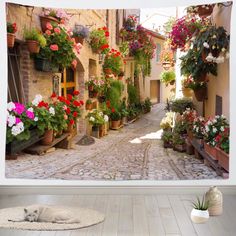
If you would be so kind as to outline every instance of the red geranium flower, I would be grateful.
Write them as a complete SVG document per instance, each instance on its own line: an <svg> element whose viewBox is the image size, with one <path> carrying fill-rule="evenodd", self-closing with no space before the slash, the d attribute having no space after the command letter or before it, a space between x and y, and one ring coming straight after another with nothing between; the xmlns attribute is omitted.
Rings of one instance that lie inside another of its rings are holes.
<svg viewBox="0 0 236 236"><path fill-rule="evenodd" d="M50 49L53 51L58 51L58 49L59 49L57 44L52 44L51 46L50 44Z"/></svg>
<svg viewBox="0 0 236 236"><path fill-rule="evenodd" d="M70 102L72 100L72 96L73 95L69 94L68 93L67 98Z"/></svg>
<svg viewBox="0 0 236 236"><path fill-rule="evenodd" d="M75 90L74 92L73 90L73 95L77 96L78 95L81 93L77 90Z"/></svg>
<svg viewBox="0 0 236 236"><path fill-rule="evenodd" d="M115 108L112 108L111 111L113 113L116 111Z"/></svg>
<svg viewBox="0 0 236 236"><path fill-rule="evenodd" d="M45 103L44 101L40 101L42 102L39 102L38 107L43 107L48 108L48 103Z"/></svg>
<svg viewBox="0 0 236 236"><path fill-rule="evenodd" d="M109 32L107 30L105 33L106 38L107 37L109 37Z"/></svg>
<svg viewBox="0 0 236 236"><path fill-rule="evenodd" d="M108 101L110 100L106 101L106 105L109 109L110 107L110 101Z"/></svg>
<svg viewBox="0 0 236 236"><path fill-rule="evenodd" d="M72 119L69 121L71 125L75 125L73 124L75 123L73 119Z"/></svg>
<svg viewBox="0 0 236 236"><path fill-rule="evenodd" d="M51 96L51 98L53 98L57 97L56 93L54 91Z"/></svg>
<svg viewBox="0 0 236 236"><path fill-rule="evenodd" d="M77 112L73 112L73 117L77 117L78 115L78 113Z"/></svg>
<svg viewBox="0 0 236 236"><path fill-rule="evenodd" d="M76 106L80 106L80 104L76 99L74 102L73 100L73 105Z"/></svg>
<svg viewBox="0 0 236 236"><path fill-rule="evenodd" d="M67 104L65 105L70 105L70 101L65 99L65 101L63 101Z"/></svg>
<svg viewBox="0 0 236 236"><path fill-rule="evenodd" d="M71 111L70 108L67 108L66 111L67 114L70 114Z"/></svg>
<svg viewBox="0 0 236 236"><path fill-rule="evenodd" d="M83 107L84 103L82 100L81 101L80 99L80 103Z"/></svg>

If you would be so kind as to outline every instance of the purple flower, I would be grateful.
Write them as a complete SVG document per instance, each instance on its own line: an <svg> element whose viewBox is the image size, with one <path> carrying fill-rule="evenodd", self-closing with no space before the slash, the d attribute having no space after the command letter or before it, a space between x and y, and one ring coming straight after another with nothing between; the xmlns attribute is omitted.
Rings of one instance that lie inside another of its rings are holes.
<svg viewBox="0 0 236 236"><path fill-rule="evenodd" d="M33 112L27 110L26 113L26 114L28 118L33 120L35 116Z"/></svg>
<svg viewBox="0 0 236 236"><path fill-rule="evenodd" d="M21 115L24 111L25 110L25 106L22 104L18 103L14 103L15 105L15 109L14 110L17 114Z"/></svg>

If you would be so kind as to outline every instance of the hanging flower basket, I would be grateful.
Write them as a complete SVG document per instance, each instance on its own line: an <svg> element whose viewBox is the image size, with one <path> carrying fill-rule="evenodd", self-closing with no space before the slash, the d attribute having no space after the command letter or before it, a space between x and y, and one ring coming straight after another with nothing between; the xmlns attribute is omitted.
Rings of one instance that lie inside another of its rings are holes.
<svg viewBox="0 0 236 236"><path fill-rule="evenodd" d="M30 53L34 53L38 54L40 49L39 42L34 40L28 40L26 41L28 48L28 49Z"/></svg>
<svg viewBox="0 0 236 236"><path fill-rule="evenodd" d="M40 16L41 27L43 32L44 32L48 29L47 28L46 26L48 22L51 22L59 24L59 22L55 17L49 16Z"/></svg>
<svg viewBox="0 0 236 236"><path fill-rule="evenodd" d="M171 67L171 63L168 61L166 61L162 63L162 67L166 70L169 70Z"/></svg>
<svg viewBox="0 0 236 236"><path fill-rule="evenodd" d="M169 82L170 85L174 85L175 84L175 80L173 80Z"/></svg>
<svg viewBox="0 0 236 236"><path fill-rule="evenodd" d="M214 5L215 4L211 5L210 4L208 5L204 5L198 6L197 14L201 17L206 17L211 15L213 11Z"/></svg>
<svg viewBox="0 0 236 236"><path fill-rule="evenodd" d="M207 99L207 87L200 87L202 88L198 88L194 90L194 94L198 102L199 101L205 101L203 100Z"/></svg>
<svg viewBox="0 0 236 236"><path fill-rule="evenodd" d="M186 97L192 97L193 96L193 92L192 89L188 88L182 88L182 92L185 98Z"/></svg>
<svg viewBox="0 0 236 236"><path fill-rule="evenodd" d="M7 33L7 44L8 48L13 48L14 47L15 39L15 34L11 33Z"/></svg>

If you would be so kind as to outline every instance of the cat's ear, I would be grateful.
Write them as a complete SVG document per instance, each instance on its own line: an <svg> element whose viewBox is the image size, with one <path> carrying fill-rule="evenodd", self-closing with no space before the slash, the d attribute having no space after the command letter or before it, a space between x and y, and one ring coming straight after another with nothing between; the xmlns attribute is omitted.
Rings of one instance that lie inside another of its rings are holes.
<svg viewBox="0 0 236 236"><path fill-rule="evenodd" d="M38 213L38 210L35 210L34 213Z"/></svg>
<svg viewBox="0 0 236 236"><path fill-rule="evenodd" d="M25 208L24 207L24 212L27 213L27 209Z"/></svg>

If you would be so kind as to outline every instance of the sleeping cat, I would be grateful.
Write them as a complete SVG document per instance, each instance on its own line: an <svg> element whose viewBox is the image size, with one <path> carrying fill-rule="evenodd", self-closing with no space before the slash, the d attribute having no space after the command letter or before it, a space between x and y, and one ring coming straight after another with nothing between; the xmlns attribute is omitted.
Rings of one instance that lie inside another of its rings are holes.
<svg viewBox="0 0 236 236"><path fill-rule="evenodd" d="M27 221L32 222L41 222L56 223L67 224L80 223L79 219L75 219L73 212L62 208L58 208L50 206L44 205L32 205L25 208L24 209L24 219L12 220L8 221L19 222Z"/></svg>

